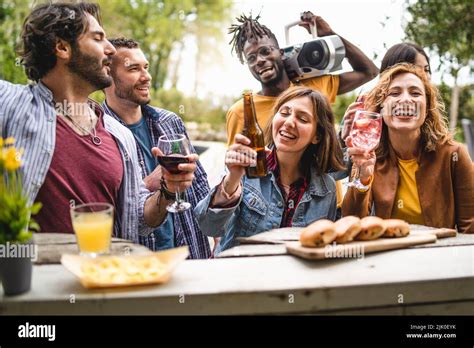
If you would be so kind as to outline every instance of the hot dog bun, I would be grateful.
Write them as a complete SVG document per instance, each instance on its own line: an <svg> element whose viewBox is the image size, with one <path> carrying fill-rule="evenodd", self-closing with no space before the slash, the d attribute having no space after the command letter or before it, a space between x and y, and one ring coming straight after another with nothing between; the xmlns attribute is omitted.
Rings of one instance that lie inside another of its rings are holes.
<svg viewBox="0 0 474 348"><path fill-rule="evenodd" d="M386 228L385 225L384 220L378 217L374 216L368 216L361 219L361 232L357 235L356 239L364 241L377 239L384 234Z"/></svg>
<svg viewBox="0 0 474 348"><path fill-rule="evenodd" d="M357 217L353 216L346 216L334 222L337 236L336 239L336 243L341 244L350 242L360 233L361 229L361 219Z"/></svg>
<svg viewBox="0 0 474 348"><path fill-rule="evenodd" d="M407 236L410 232L410 228L408 223L403 220L397 219L386 219L388 220L384 220L386 226L386 230L382 236L383 237L394 238L403 237Z"/></svg>
<svg viewBox="0 0 474 348"><path fill-rule="evenodd" d="M336 234L335 224L331 220L322 219L317 221L316 221L306 227L302 232L300 236L300 241L303 246L308 247L322 247L334 241L337 235Z"/></svg>

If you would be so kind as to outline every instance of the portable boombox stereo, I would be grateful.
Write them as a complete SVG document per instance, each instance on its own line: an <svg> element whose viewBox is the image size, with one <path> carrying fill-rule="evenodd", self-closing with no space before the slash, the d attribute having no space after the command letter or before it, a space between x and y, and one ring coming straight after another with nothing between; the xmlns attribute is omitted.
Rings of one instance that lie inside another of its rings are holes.
<svg viewBox="0 0 474 348"><path fill-rule="evenodd" d="M287 47L283 48L283 60L288 77L293 81L297 81L327 74L342 69L341 64L345 56L345 47L340 37L336 35L332 35L318 38L316 25L310 26L313 40L302 43L289 46L289 29L301 23L301 21L296 21L285 26L285 37Z"/></svg>

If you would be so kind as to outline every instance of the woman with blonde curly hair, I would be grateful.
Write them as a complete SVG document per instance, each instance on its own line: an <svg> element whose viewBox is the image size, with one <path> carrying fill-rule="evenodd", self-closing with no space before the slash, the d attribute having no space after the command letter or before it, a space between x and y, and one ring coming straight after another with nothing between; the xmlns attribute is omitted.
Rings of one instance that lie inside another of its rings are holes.
<svg viewBox="0 0 474 348"><path fill-rule="evenodd" d="M383 73L377 85L368 95L365 104L367 110L379 112L383 115L382 135L378 148L374 151L367 153L352 146L351 137L346 140L353 163L361 166L360 175L361 181L369 187L366 191L351 187L345 196L342 208L343 215L354 215L361 216L374 215L384 218L400 218L410 223L437 227L456 228L459 232L474 233L474 175L473 164L465 147L453 140L448 130L444 116L444 106L435 87L420 68L410 64L398 64Z"/></svg>

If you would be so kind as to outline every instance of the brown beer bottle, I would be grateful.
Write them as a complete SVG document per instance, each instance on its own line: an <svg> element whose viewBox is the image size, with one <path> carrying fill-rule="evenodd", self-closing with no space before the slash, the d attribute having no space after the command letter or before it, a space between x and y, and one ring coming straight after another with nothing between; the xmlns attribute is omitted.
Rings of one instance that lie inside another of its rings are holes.
<svg viewBox="0 0 474 348"><path fill-rule="evenodd" d="M249 146L257 152L257 162L255 167L246 167L246 175L250 178L255 178L267 176L267 165L265 149L264 136L263 132L259 125L258 126L253 99L252 92L243 92L243 99L244 125L243 134L252 141Z"/></svg>

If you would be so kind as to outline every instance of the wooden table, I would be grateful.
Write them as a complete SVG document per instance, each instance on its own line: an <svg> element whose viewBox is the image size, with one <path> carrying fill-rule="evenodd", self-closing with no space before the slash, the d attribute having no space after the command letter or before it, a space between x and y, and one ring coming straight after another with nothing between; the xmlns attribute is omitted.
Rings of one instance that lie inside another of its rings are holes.
<svg viewBox="0 0 474 348"><path fill-rule="evenodd" d="M170 282L164 285L108 290L85 290L76 278L61 265L34 265L32 291L16 297L4 297L0 291L0 315L111 314L284 314L307 313L330 314L447 314L474 315L474 245L466 245L415 248L370 254L359 260L348 259L338 260L305 261L289 255L279 256L229 258L210 260L187 260L176 269ZM474 242L474 236L468 236Z"/></svg>

